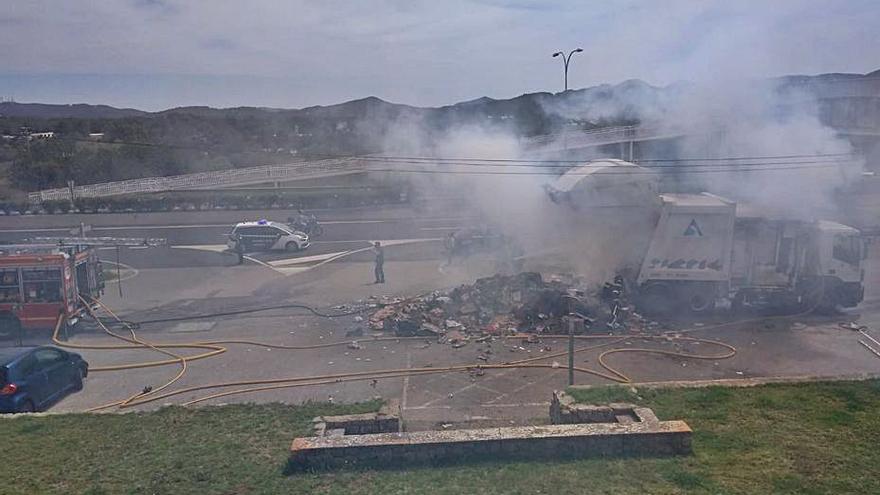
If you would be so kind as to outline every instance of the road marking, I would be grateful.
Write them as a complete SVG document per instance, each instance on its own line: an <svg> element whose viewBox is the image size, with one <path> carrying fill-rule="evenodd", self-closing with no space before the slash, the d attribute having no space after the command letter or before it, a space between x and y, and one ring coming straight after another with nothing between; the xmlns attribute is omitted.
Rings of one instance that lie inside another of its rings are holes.
<svg viewBox="0 0 880 495"><path fill-rule="evenodd" d="M342 251L340 252L334 252L317 255L283 259L279 260L267 261L268 265L275 267L281 267L322 261L339 255L348 253L348 251Z"/></svg>
<svg viewBox="0 0 880 495"><path fill-rule="evenodd" d="M403 386L401 402L401 408L406 410L407 404L407 399L410 375L408 374L403 377ZM408 347L407 349L406 360L406 368L407 370L411 368L411 353Z"/></svg>
<svg viewBox="0 0 880 495"><path fill-rule="evenodd" d="M258 259L254 258L250 256L245 255L244 254L243 259L253 262L266 267L272 268L271 266L264 262Z"/></svg>
<svg viewBox="0 0 880 495"><path fill-rule="evenodd" d="M422 227L418 230L425 231L432 231L451 230L457 230L461 227Z"/></svg>
<svg viewBox="0 0 880 495"><path fill-rule="evenodd" d="M204 245L176 245L171 247L175 249L189 249L206 251L213 252L223 252L229 249L226 244L206 244Z"/></svg>
<svg viewBox="0 0 880 495"><path fill-rule="evenodd" d="M123 230L151 230L174 229L216 228L223 227L231 229L235 223L221 223L219 224L189 224L167 225L142 225L120 226L101 226L92 228L93 231L104 230L102 231ZM367 224L395 223L400 220L335 220L333 221L325 221L319 222L323 225ZM0 234L5 233L53 232L56 231L69 231L71 228L54 228L8 229L0 229Z"/></svg>
<svg viewBox="0 0 880 495"><path fill-rule="evenodd" d="M367 245L361 248L309 256L288 258L264 262L250 256L244 256L249 260L272 269L286 276L304 272L345 257L371 250L375 240L359 240L355 241L324 241L329 242L362 243ZM427 242L433 242L440 241L440 238L415 238L413 239L402 239L380 240L381 244L386 247ZM171 247L178 249L190 249L221 253L229 250L225 244L215 244L213 245L180 245Z"/></svg>
<svg viewBox="0 0 880 495"><path fill-rule="evenodd" d="M138 275L139 274L139 270L129 265L122 263L117 263L113 261L105 260L100 260L102 264L106 264L117 265L123 269L128 271L128 273L119 278L110 280L106 280L105 283L116 283L130 279ZM115 269L112 270L115 271Z"/></svg>

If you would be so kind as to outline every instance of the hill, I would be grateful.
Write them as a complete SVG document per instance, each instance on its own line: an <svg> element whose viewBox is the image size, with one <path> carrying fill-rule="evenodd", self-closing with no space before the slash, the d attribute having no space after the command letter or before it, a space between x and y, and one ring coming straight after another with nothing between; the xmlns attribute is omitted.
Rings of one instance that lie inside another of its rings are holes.
<svg viewBox="0 0 880 495"><path fill-rule="evenodd" d="M37 103L0 103L0 134L15 135L21 127L57 133L54 140L22 146L21 140L7 140L0 145L0 163L15 160L10 173L12 185L26 191L64 185L69 178L82 183L286 162L301 158L385 152L423 153L453 129L475 129L523 137L559 132L566 125L584 129L637 123L660 113L689 86L683 83L660 88L638 80L628 80L615 85L607 84L559 93L537 92L506 99L481 98L440 107L418 107L388 102L374 96L333 105L291 109L252 107L222 108L182 107L152 112L98 105L56 105ZM789 76L766 81L778 88L840 87L844 85L824 83L877 77L871 74L826 74L815 76ZM104 135L98 143L88 140L91 132Z"/></svg>

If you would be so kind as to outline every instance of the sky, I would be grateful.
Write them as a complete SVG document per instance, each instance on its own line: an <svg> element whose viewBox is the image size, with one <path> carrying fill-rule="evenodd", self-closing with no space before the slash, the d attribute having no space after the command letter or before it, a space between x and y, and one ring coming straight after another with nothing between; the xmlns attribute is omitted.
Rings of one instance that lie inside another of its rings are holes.
<svg viewBox="0 0 880 495"><path fill-rule="evenodd" d="M423 106L438 106L482 97L509 98L528 92L561 90L563 65L552 52L583 48L571 61L568 86L576 88L637 78L659 86L679 81L707 82L831 72L867 73L880 68L880 2L873 0L616 0L569 2L526 0L76 0L7 1L0 13L0 97L25 102L106 104L152 110L191 105L295 108L336 103L373 95L394 102Z"/></svg>

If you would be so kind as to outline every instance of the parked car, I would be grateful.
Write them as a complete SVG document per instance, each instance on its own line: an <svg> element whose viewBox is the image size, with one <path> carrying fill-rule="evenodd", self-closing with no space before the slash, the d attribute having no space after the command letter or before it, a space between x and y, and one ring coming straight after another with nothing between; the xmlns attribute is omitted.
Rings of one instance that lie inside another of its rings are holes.
<svg viewBox="0 0 880 495"><path fill-rule="evenodd" d="M234 251L237 238L241 240L245 251L285 250L290 251L299 251L308 248L310 244L309 236L303 232L297 231L282 223L264 220L253 222L246 222L238 223L230 234L227 246Z"/></svg>
<svg viewBox="0 0 880 495"><path fill-rule="evenodd" d="M0 348L0 412L6 413L15 412L33 412L46 409L69 393L83 389L83 381L88 373L88 363L78 354L50 346Z"/></svg>

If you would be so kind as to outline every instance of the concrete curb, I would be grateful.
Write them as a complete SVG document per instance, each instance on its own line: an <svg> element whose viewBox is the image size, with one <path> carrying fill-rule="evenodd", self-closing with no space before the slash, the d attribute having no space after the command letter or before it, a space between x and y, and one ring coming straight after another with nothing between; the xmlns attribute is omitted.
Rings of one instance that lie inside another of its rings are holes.
<svg viewBox="0 0 880 495"><path fill-rule="evenodd" d="M616 387L623 387L627 386L657 389L668 388L702 388L715 386L726 387L751 387L772 384L789 384L823 382L862 381L880 379L880 373L865 373L858 374L830 376L824 375L806 375L786 377L762 377L735 379L700 380L680 381L645 382L614 385L575 385L567 388L577 390L586 390L598 388Z"/></svg>

